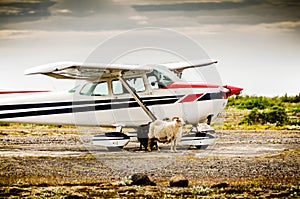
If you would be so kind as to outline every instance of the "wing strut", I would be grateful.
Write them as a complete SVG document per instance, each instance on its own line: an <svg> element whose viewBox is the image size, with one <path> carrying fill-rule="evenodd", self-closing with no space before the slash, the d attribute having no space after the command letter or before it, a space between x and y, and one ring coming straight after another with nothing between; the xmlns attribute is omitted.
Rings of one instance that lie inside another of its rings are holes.
<svg viewBox="0 0 300 199"><path fill-rule="evenodd" d="M155 116L143 102L141 99L136 93L124 79L120 74L118 77L118 78L123 85L130 94L132 95L135 100L140 106L144 111L150 118L153 122L154 121L157 119Z"/></svg>

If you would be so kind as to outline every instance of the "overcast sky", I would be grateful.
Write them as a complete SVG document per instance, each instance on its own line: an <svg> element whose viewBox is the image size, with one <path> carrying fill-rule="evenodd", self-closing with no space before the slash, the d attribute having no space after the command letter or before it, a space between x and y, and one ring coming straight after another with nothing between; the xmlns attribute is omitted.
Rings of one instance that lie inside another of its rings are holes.
<svg viewBox="0 0 300 199"><path fill-rule="evenodd" d="M0 89L17 90L42 89L59 90L64 87L64 82L41 76L24 76L23 71L28 68L47 63L61 61L85 61L98 46L131 29L153 27L166 28L186 37L202 46L211 58L218 60L217 70L224 84L239 86L244 88L243 94L273 96L286 94L293 95L300 93L300 0L292 0L172 0L76 0L0 0L0 59L1 63L0 84ZM147 30L138 37L148 37ZM163 52L160 56L167 56Z"/></svg>

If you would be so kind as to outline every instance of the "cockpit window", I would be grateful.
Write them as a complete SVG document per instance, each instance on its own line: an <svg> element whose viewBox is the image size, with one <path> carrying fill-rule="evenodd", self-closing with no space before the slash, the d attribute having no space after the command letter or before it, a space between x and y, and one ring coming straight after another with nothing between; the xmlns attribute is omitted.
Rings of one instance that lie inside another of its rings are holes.
<svg viewBox="0 0 300 199"><path fill-rule="evenodd" d="M95 96L107 96L109 93L108 89L108 85L107 82L101 82L97 84L93 91L92 95Z"/></svg>
<svg viewBox="0 0 300 199"><path fill-rule="evenodd" d="M92 93L97 84L98 83L92 82L85 84L82 88L80 92L81 95L85 95L90 96Z"/></svg>
<svg viewBox="0 0 300 199"><path fill-rule="evenodd" d="M107 82L92 82L85 84L82 88L80 92L81 95L94 96L105 96L109 95L108 85Z"/></svg>
<svg viewBox="0 0 300 199"><path fill-rule="evenodd" d="M132 78L126 78L125 80L133 90L133 91L137 92L141 92L145 91L145 85L142 77L136 77ZM113 94L119 95L120 94L128 93L128 91L126 89L119 80L113 80L112 83L112 88Z"/></svg>
<svg viewBox="0 0 300 199"><path fill-rule="evenodd" d="M151 74L150 74L146 77L148 77L148 80L153 90L154 89L158 89L159 88L158 83L157 77Z"/></svg>
<svg viewBox="0 0 300 199"><path fill-rule="evenodd" d="M142 77L136 77L134 78L127 78L126 81L130 86L132 88L136 91L134 92L141 92L145 91L145 85Z"/></svg>
<svg viewBox="0 0 300 199"><path fill-rule="evenodd" d="M78 85L76 86L67 92L71 93L75 93L77 89L78 89L80 85Z"/></svg>
<svg viewBox="0 0 300 199"><path fill-rule="evenodd" d="M163 74L161 72L157 70L153 70L152 72L147 75L148 79L148 80L150 84L153 89L164 88L169 85L169 84L173 82L174 81L170 79L170 78Z"/></svg>

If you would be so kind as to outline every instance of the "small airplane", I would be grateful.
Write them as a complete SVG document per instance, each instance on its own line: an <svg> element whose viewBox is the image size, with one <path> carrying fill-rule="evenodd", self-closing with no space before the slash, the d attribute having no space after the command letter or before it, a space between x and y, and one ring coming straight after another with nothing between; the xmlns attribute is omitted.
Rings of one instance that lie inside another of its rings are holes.
<svg viewBox="0 0 300 199"><path fill-rule="evenodd" d="M141 137L140 131L148 127L150 122L160 119L171 118L175 116L182 117L186 124L192 124L193 128L189 134L182 137L182 145L194 146L198 148L209 145L215 137L209 133L213 130L209 125L225 107L229 96L242 92L242 88L212 84L189 82L184 81L182 77L184 70L213 65L216 61L208 59L189 62L180 62L155 65L132 65L66 62L53 63L31 68L25 71L25 75L41 74L60 79L68 79L77 80L78 84L70 90L65 92L33 91L12 91L0 92L0 122L32 123L43 124L112 127L116 127L116 132L94 135L93 144L109 147L122 147L129 143L131 136ZM137 134L126 134L122 132L122 127L129 127L137 129Z"/></svg>

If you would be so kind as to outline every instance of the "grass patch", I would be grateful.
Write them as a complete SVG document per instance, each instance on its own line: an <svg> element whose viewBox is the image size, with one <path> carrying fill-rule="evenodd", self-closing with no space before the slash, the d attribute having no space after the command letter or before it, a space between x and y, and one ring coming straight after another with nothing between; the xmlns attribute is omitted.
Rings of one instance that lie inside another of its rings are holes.
<svg viewBox="0 0 300 199"><path fill-rule="evenodd" d="M284 130L282 129L291 130L300 130L300 94L294 96L286 96L277 97L251 96L236 96L229 98L226 110L225 108L226 118L224 124L224 129L238 129L255 130L259 129L264 130Z"/></svg>
<svg viewBox="0 0 300 199"><path fill-rule="evenodd" d="M146 198L194 198L198 196L209 198L277 198L281 197L286 198L295 198L299 197L299 185L281 184L282 183L269 185L256 182L234 182L230 183L224 182L210 185L199 185L186 188L168 187L168 185L161 184L157 186L117 186L106 183L84 184L68 184L56 186L32 186L24 187L17 185L0 187L0 197L43 197L52 197L87 198L91 198L95 197L99 198L119 198L123 197Z"/></svg>
<svg viewBox="0 0 300 199"><path fill-rule="evenodd" d="M224 111L222 115L224 115L223 123L219 124L220 123L213 124L215 123L212 123L212 127L217 130L300 130L300 127L297 122L298 116L293 116L287 111L288 118L294 117L289 123L279 126L275 123L273 124L269 123L263 124L258 123L249 125L247 124L241 124L240 121L252 111L250 110L244 109L240 109L233 107L228 106ZM300 117L299 113L298 114Z"/></svg>
<svg viewBox="0 0 300 199"><path fill-rule="evenodd" d="M73 134L77 135L80 133L76 131L76 127L75 126L71 126L51 125L45 125L33 124L13 123L0 123L0 136L10 135L13 136L22 136L27 135L34 136L55 135L64 135Z"/></svg>

